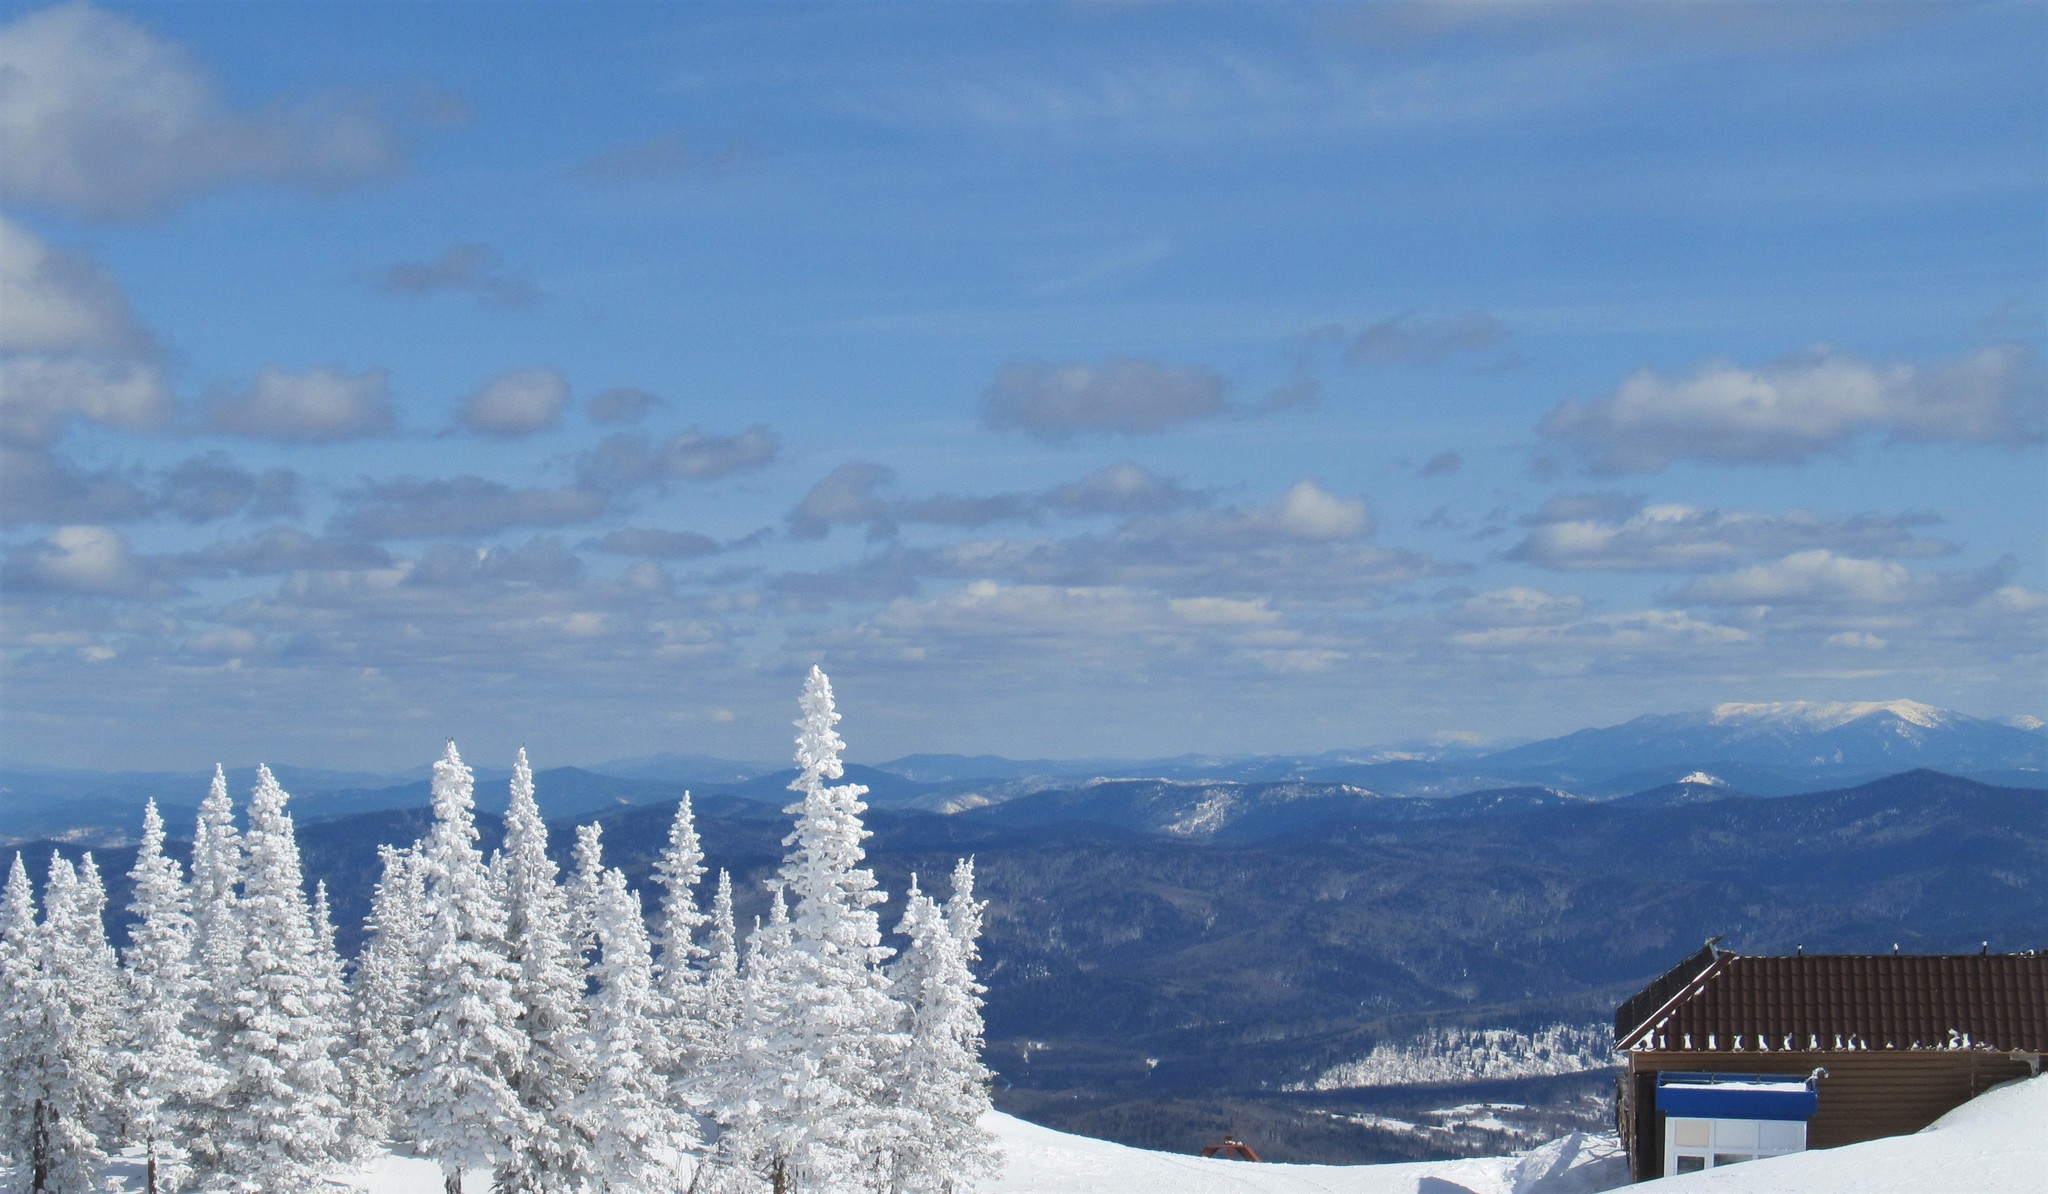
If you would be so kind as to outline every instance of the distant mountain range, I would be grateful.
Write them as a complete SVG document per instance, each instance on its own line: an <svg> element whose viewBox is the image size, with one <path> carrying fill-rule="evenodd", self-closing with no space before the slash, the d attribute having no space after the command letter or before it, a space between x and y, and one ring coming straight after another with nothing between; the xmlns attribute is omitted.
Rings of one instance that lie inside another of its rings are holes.
<svg viewBox="0 0 2048 1194"><path fill-rule="evenodd" d="M868 786L870 805L959 813L1023 800L1009 818L1020 824L1061 817L1230 838L1315 822L1356 802L1549 789L1556 799L1616 799L1670 805L1748 794L1772 796L1854 784L1910 768L1927 768L2008 786L2048 788L2048 731L2034 718L1993 721L1900 699L1890 702L1726 704L1695 713L1644 715L1628 722L1494 751L1417 745L1282 756L1185 755L1160 759L1015 760L991 755L915 754L872 766L849 765L847 779ZM48 837L103 845L133 840L144 799L155 796L173 825L188 821L206 787L206 774L0 770L0 842ZM684 790L786 804L790 769L685 752L543 771L538 779L552 815L592 815L613 808L672 801ZM302 823L426 803L425 768L385 776L278 767ZM503 806L505 772L479 769L479 804L489 811ZM1436 816L1443 810L1390 808L1375 816ZM229 773L234 790L246 792L251 776L244 768Z"/></svg>

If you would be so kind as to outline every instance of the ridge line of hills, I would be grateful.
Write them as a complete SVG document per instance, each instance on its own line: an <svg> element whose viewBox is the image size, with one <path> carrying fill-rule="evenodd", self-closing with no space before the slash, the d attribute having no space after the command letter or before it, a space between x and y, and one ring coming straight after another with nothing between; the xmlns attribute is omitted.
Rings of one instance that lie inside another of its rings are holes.
<svg viewBox="0 0 2048 1194"><path fill-rule="evenodd" d="M868 786L870 805L955 812L1123 781L1201 785L1299 785L1354 789L1384 797L1473 798L1482 793L1547 788L1559 796L1646 801L1717 799L1714 788L1769 797L1850 785L1919 766L2005 786L2048 787L2048 727L1986 720L1909 701L1724 705L1693 713L1645 715L1624 723L1487 752L1463 748L1236 757L1184 755L1169 759L1012 760L997 756L909 755L874 766L849 765L848 779ZM143 801L154 796L171 821L195 808L205 789L206 775L162 772L101 773L0 768L0 843L45 836L108 845L131 840ZM583 814L675 798L682 790L783 803L790 770L693 754L667 754L543 771L561 811ZM301 823L426 803L425 769L395 777L279 766L273 770L292 793ZM502 807L505 773L479 768L479 804L487 810ZM247 789L249 769L230 771L231 788Z"/></svg>

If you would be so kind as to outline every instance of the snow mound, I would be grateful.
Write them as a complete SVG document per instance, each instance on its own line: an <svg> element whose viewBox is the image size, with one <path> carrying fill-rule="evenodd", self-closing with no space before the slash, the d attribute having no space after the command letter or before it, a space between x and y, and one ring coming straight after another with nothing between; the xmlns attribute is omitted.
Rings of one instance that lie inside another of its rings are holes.
<svg viewBox="0 0 2048 1194"><path fill-rule="evenodd" d="M1627 1180L1618 1145L1612 1139L1573 1134L1522 1156L1359 1166L1257 1164L1147 1151L1055 1131L995 1112L983 1122L997 1137L1004 1156L1003 1177L988 1188L989 1194L1394 1194L1582 1194L1614 1188Z"/></svg>
<svg viewBox="0 0 2048 1194"><path fill-rule="evenodd" d="M1773 1158L1659 1181L1653 1189L1681 1194L1697 1191L1738 1191L1765 1194L1907 1194L1966 1189L1975 1194L2036 1194L2042 1187L2048 1169L2048 1075L2005 1084L1963 1105L1919 1133Z"/></svg>
<svg viewBox="0 0 2048 1194"><path fill-rule="evenodd" d="M1816 731L1827 730L1880 713L1888 713L1908 723L1927 728L1935 728L1949 723L1953 717L1947 711L1915 701L1901 699L1887 702L1803 702L1726 703L1713 707L1711 717L1713 724L1752 724L1774 722Z"/></svg>

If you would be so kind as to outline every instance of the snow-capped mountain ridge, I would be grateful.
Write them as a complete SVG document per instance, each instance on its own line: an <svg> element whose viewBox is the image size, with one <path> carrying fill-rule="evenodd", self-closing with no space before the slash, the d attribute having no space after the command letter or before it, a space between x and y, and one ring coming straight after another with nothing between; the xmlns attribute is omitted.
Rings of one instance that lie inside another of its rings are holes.
<svg viewBox="0 0 2048 1194"><path fill-rule="evenodd" d="M1708 716L1717 725L1765 723L1814 731L1823 731L1879 714L1887 713L1904 722L1930 729L1953 724L1961 715L1908 699L1878 702L1828 702L1794 701L1750 703L1724 703L1713 707Z"/></svg>
<svg viewBox="0 0 2048 1194"><path fill-rule="evenodd" d="M1673 766L1723 776L1746 767L1846 768L1883 769L1921 767L1952 772L1999 769L2038 770L2048 766L2048 743L2040 733L1907 699L1881 701L1724 703L1696 712L1644 715L1618 725L1588 729L1484 756L1478 766L1515 769L1550 783Z"/></svg>

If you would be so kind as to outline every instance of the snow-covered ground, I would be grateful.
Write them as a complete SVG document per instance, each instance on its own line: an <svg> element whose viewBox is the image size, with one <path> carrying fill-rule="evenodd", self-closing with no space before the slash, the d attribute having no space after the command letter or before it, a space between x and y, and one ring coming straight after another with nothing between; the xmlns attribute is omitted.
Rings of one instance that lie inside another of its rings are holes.
<svg viewBox="0 0 2048 1194"><path fill-rule="evenodd" d="M989 1189L998 1194L1325 1194L1585 1194L1614 1187L1625 1180L1625 1164L1613 1139L1573 1134L1519 1157L1354 1166L1255 1164L1147 1151L1055 1131L996 1113L988 1121L1001 1143L1005 1161L1003 1178Z"/></svg>
<svg viewBox="0 0 2048 1194"><path fill-rule="evenodd" d="M1252 1164L1146 1151L1055 1131L994 1112L985 1121L999 1139L1005 1156L1004 1176L989 1188L990 1194L1476 1194L1591 1194L1623 1184L1626 1168L1613 1139L1574 1134L1517 1157L1363 1166ZM1917 1134L1770 1159L1649 1184L1655 1191L1760 1194L1898 1194L1967 1189L1976 1194L2037 1194L2048 1171L2048 1075L1995 1089ZM442 1194L438 1171L426 1161L387 1155L358 1170L330 1179L330 1189L368 1194ZM110 1175L123 1175L127 1190L140 1189L139 1169L121 1164ZM488 1194L488 1179L479 1173L466 1184L467 1194Z"/></svg>
<svg viewBox="0 0 2048 1194"><path fill-rule="evenodd" d="M1626 1172L1614 1140L1575 1134L1518 1157L1364 1166L1253 1164L1147 1151L1059 1132L993 1112L984 1121L998 1138L1004 1155L1004 1176L985 1189L991 1194L1418 1194L1588 1194L1620 1184ZM330 1189L374 1194L442 1194L439 1170L424 1160L386 1154L365 1167L330 1179ZM479 1172L465 1181L465 1194L488 1194L488 1176Z"/></svg>

